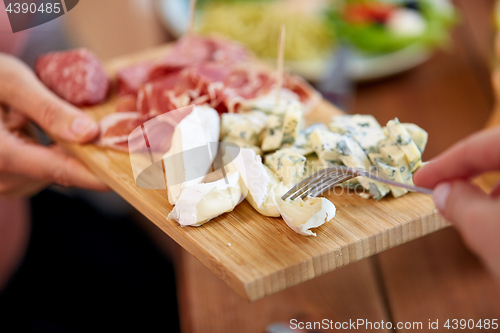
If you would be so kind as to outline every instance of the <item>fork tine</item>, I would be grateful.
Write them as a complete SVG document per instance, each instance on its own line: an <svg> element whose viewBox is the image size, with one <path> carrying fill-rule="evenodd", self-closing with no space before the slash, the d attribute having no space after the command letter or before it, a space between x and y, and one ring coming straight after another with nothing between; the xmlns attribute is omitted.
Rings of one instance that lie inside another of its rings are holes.
<svg viewBox="0 0 500 333"><path fill-rule="evenodd" d="M308 190L309 191L305 191L299 196L303 199L308 195L311 193L316 192L318 188L324 186L328 181L329 183L332 179L336 179L340 177L342 177L336 173L330 173L332 174L328 174L322 178L317 180Z"/></svg>
<svg viewBox="0 0 500 333"><path fill-rule="evenodd" d="M292 196L290 197L292 198L289 199L294 200L299 197L303 199L308 196L310 192L314 191L319 185L323 183L329 179L329 177L324 177L319 179L318 179L314 182L309 184L311 185L306 188L302 188L301 191L298 192Z"/></svg>
<svg viewBox="0 0 500 333"><path fill-rule="evenodd" d="M315 189L310 195L311 197L315 197L321 194L327 190L328 189L334 186L342 183L355 177L357 176L353 175L344 174L331 179L328 181L321 184L317 187Z"/></svg>
<svg viewBox="0 0 500 333"><path fill-rule="evenodd" d="M326 170L322 170L307 178L298 184L294 186L289 190L282 196L282 199L285 200L289 198L293 195L298 193L301 194L310 187L313 186L316 181L321 178L326 174L327 170L325 169ZM293 201L298 195L292 198Z"/></svg>
<svg viewBox="0 0 500 333"><path fill-rule="evenodd" d="M291 195L290 199L293 200L300 196L301 197L305 194L303 193L307 193L315 187L318 181L322 181L320 180L323 179L325 175L323 174L313 178L303 186L300 188L299 188L297 192L292 195Z"/></svg>

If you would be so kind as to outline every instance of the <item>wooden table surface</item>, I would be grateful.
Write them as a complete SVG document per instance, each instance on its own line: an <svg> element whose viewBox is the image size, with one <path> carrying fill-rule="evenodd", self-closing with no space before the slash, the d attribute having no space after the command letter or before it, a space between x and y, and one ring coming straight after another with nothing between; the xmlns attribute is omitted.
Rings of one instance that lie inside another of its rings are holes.
<svg viewBox="0 0 500 333"><path fill-rule="evenodd" d="M192 256L171 242L148 221L144 225L158 242L174 255L178 280L181 323L184 332L250 332L265 332L266 327L273 323L287 323L293 318L302 321L318 321L326 318L335 322L363 319L373 322L422 322L425 330L428 320L444 322L448 319L500 319L500 288L485 270L477 258L467 250L456 231L451 227L405 244L251 303L244 300ZM406 122L413 122L428 130L430 136L424 159L430 159L469 134L488 125L500 124L500 110L493 114L494 100L490 79L493 57L493 23L492 14L493 0L454 0L461 13L461 22L453 34L453 45L449 50L437 52L428 62L409 72L392 78L358 86L350 112L372 114L382 123L396 116ZM118 43L124 47L106 47L94 32L111 25L121 31L125 23L101 11L94 16L91 27L74 32L77 25L68 24L78 44L86 46L97 52L101 58L108 58L142 49L164 40L159 37L150 43L131 34L127 35L127 43ZM155 22L133 17L134 22L143 22L141 30L153 29ZM98 0L88 0L80 5L90 9ZM72 16L72 21L78 21L78 10L65 16ZM488 176L486 185L499 178ZM394 329L385 331L397 332L405 330ZM135 11L136 16L146 11ZM82 14L80 19L84 21L87 17Z"/></svg>
<svg viewBox="0 0 500 333"><path fill-rule="evenodd" d="M263 332L272 323L288 323L293 318L302 321L319 321L326 318L335 322L362 319L371 321L422 322L425 332L429 319L443 323L448 319L500 319L500 288L474 255L467 250L457 232L451 227L421 238L252 303L244 301L195 259L184 251L179 251L178 274L180 309L183 332ZM429 143L423 158L430 159L471 133L485 127L494 110L494 98L490 82L493 52L492 0L456 0L456 4L462 13L461 22L453 34L453 44L450 49L438 52L425 64L402 75L381 81L359 85L350 112L373 114L382 124L397 116L403 121L416 123L429 131ZM385 331L397 332L405 330L394 329Z"/></svg>

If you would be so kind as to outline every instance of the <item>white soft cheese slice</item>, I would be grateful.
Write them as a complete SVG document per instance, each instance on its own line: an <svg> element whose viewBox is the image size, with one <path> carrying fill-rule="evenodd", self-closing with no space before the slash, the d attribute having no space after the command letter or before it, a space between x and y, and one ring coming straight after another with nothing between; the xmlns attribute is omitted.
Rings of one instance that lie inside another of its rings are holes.
<svg viewBox="0 0 500 333"><path fill-rule="evenodd" d="M316 236L316 233L312 232L310 229L318 227L331 220L335 216L336 208L332 202L325 198L307 198L304 200L300 199L283 201L279 196L276 200L277 207L283 219L290 228L301 235L312 236Z"/></svg>
<svg viewBox="0 0 500 333"><path fill-rule="evenodd" d="M217 143L219 139L220 118L216 110L207 106L196 106L191 113L187 116L175 127L170 150L165 154L164 159L165 170L168 190L168 199L171 204L175 204L179 198L183 188L188 187L192 185L201 183L205 175L211 170L211 166L217 153Z"/></svg>
<svg viewBox="0 0 500 333"><path fill-rule="evenodd" d="M231 161L227 166L228 172L238 172L240 175L240 184L243 194L254 209L262 215L276 217L280 216L274 201L274 196L282 196L290 188L285 186L279 181L277 177L268 167L263 164L260 156L255 154L253 150L244 148L239 151L238 156ZM227 150L235 150L231 147L228 147ZM228 156L232 151L228 151Z"/></svg>
<svg viewBox="0 0 500 333"><path fill-rule="evenodd" d="M195 184L183 189L172 212L169 214L169 218L173 219L178 222L181 226L199 226L224 213L232 211L236 205L240 202L241 194L241 189L239 183L239 173L233 172L226 177L210 183Z"/></svg>

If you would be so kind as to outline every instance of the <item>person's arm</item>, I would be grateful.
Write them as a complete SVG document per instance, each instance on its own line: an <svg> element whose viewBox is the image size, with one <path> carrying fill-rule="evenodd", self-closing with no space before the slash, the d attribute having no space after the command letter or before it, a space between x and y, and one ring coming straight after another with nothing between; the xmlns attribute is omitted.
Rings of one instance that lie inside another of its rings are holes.
<svg viewBox="0 0 500 333"><path fill-rule="evenodd" d="M58 146L46 147L38 144L29 138L23 135L21 130L28 121L33 121L51 136L70 142L84 143L93 140L99 133L99 127L91 117L53 94L40 82L34 74L25 64L13 57L0 53L0 197L15 197L28 195L51 183L101 191L109 190L107 186L98 179L78 161L64 152Z"/></svg>

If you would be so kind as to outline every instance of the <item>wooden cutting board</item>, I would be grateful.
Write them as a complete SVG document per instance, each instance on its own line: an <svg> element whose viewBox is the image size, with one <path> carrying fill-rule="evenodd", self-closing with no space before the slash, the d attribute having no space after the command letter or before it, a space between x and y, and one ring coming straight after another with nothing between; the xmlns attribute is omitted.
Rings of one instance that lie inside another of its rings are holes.
<svg viewBox="0 0 500 333"><path fill-rule="evenodd" d="M172 221L167 221L167 216L172 208L167 199L167 191L142 189L135 185L128 154L91 145L60 144L78 158L115 191L206 266L244 298L255 300L308 280L349 264L443 228L448 224L437 212L430 196L412 192L396 200L389 196L379 201L346 194L326 196L337 206L337 214L332 221L315 230L318 237L306 237L297 234L290 229L281 218L271 218L260 215L245 201L238 205L233 212L225 214L199 227L181 227ZM118 69L136 62L158 58L168 52L169 45L111 61L105 66L112 76ZM307 118L308 122L329 122L331 116L342 112L324 100ZM99 119L115 110L116 98L112 97L106 104L87 109L95 118Z"/></svg>

